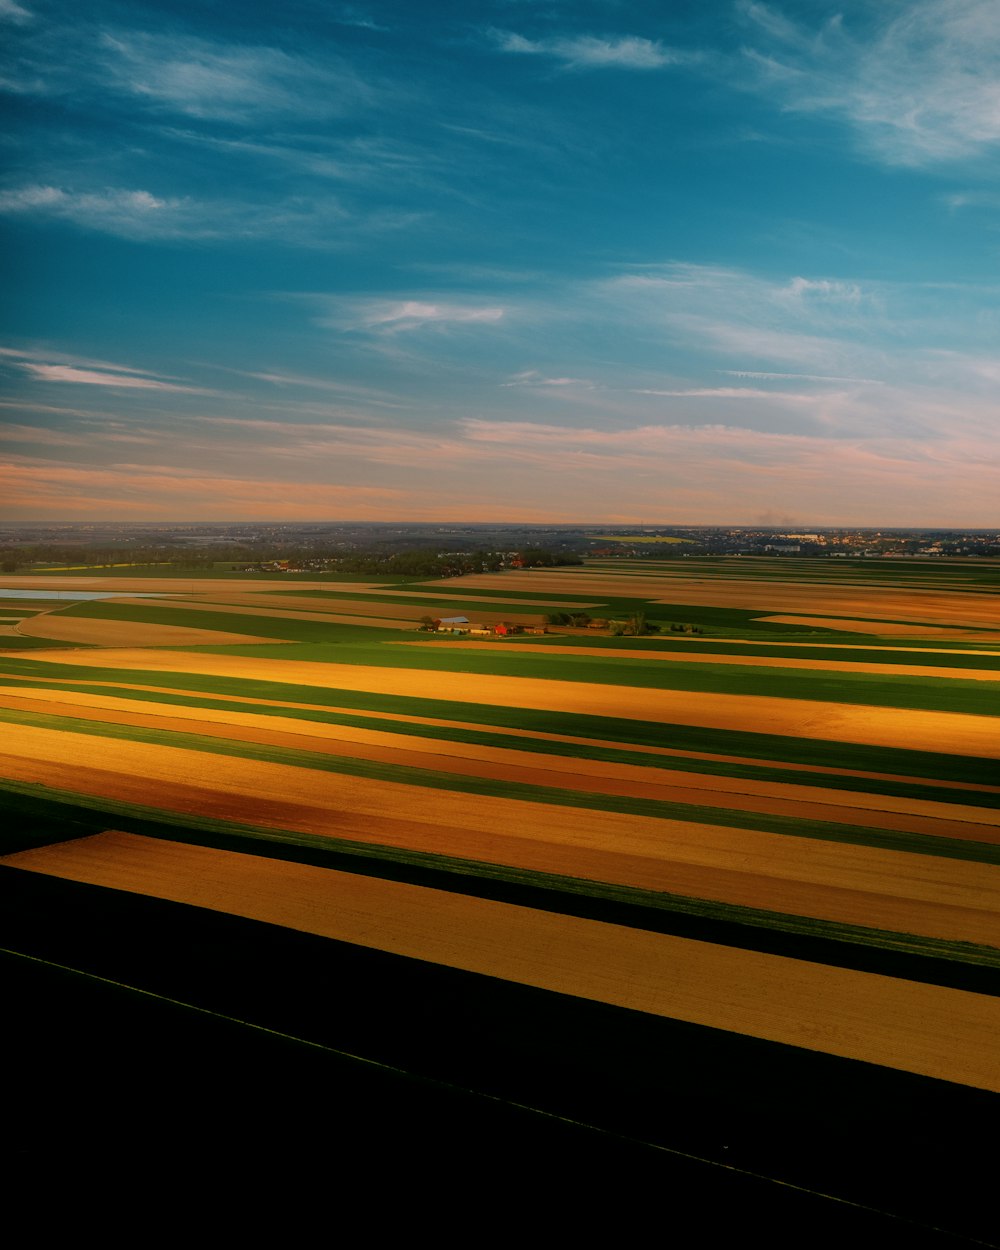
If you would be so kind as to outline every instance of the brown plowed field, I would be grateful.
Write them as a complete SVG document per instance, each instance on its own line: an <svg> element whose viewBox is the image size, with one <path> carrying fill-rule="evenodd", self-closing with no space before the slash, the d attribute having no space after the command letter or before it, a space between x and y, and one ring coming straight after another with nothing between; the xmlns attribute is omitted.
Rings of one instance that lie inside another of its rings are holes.
<svg viewBox="0 0 1000 1250"><path fill-rule="evenodd" d="M1000 843L1000 812L993 809L894 796L861 794L818 787L657 769L624 763L536 754L526 751L414 737L384 731L241 712L177 706L79 693L69 698L57 691L29 688L18 691L0 689L0 707L56 714L79 720L137 726L249 742L455 774L593 793L793 816L808 824L819 820L988 843Z"/></svg>
<svg viewBox="0 0 1000 1250"><path fill-rule="evenodd" d="M995 1046L1000 1030L1000 1000L981 995L539 911L508 904L283 861L268 861L265 872L256 857L111 832L6 858L6 864L27 870L209 908L523 984L1000 1092Z"/></svg>
<svg viewBox="0 0 1000 1250"><path fill-rule="evenodd" d="M229 678L309 685L319 688L377 692L396 696L467 702L715 728L782 735L1000 759L998 719L981 715L863 706L807 700L657 690L579 682L353 665L195 653L186 654L135 650L104 650L60 655L60 664L155 671L197 673Z"/></svg>
<svg viewBox="0 0 1000 1250"><path fill-rule="evenodd" d="M699 654L666 648L670 643L658 644L648 649L587 647L525 643L519 640L515 642L467 641L457 639L448 642L449 649L491 650L510 653L516 646L516 652L577 655L600 661L612 662L616 659L658 660L729 665L891 675L1000 682L1000 669L954 668L859 661L833 661L804 658L764 657L755 655L739 656L716 654ZM398 645L427 647L441 644L421 640L402 642Z"/></svg>
<svg viewBox="0 0 1000 1250"><path fill-rule="evenodd" d="M82 643L102 647L137 647L257 644L266 642L271 643L281 640L260 638L256 636L179 626L154 625L136 621L69 617L54 612L41 614L21 623L17 631L23 635L57 641Z"/></svg>
<svg viewBox="0 0 1000 1250"><path fill-rule="evenodd" d="M438 854L624 884L870 927L1000 947L1000 869L981 864L704 824L549 805L350 776L120 739L113 744L89 735L10 724L5 733L6 754L0 761L4 777L50 785L56 777L61 789L155 807L366 842L410 847ZM308 795L308 802L287 803L286 795Z"/></svg>

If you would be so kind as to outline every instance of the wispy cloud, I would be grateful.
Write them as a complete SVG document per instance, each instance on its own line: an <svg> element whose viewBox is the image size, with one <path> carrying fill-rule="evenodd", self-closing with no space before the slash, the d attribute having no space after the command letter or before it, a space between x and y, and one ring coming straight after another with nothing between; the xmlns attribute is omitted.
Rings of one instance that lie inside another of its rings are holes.
<svg viewBox="0 0 1000 1250"><path fill-rule="evenodd" d="M244 377L266 382L279 387L299 387L362 399L367 403L387 408L400 408L405 406L386 392L371 388L331 379L280 371L259 372L236 370L226 370Z"/></svg>
<svg viewBox="0 0 1000 1250"><path fill-rule="evenodd" d="M191 36L169 36L139 32L106 33L101 42L106 70L114 86L155 106L195 117L237 122L261 115L331 117L359 111L373 100L373 90L344 62L328 53L321 64L276 48L215 43Z"/></svg>
<svg viewBox="0 0 1000 1250"><path fill-rule="evenodd" d="M15 214L40 220L68 221L81 228L139 241L172 240L244 241L250 239L278 239L284 244L308 248L335 249L353 245L357 240L410 227L420 218L418 214L387 209L353 214L331 194L264 201L242 200L237 197L214 201L185 197L162 197L144 189L105 188L98 191L70 189L45 184L31 184L0 193L0 214Z"/></svg>
<svg viewBox="0 0 1000 1250"><path fill-rule="evenodd" d="M778 7L754 2L740 6L751 30L745 58L758 88L779 98L788 110L835 114L847 120L856 130L865 148L892 164L921 165L972 157L1000 143L1000 102L996 68L1000 60L1000 7L992 0L903 0L893 5L863 7L852 20L836 15L813 27L784 16Z"/></svg>
<svg viewBox="0 0 1000 1250"><path fill-rule="evenodd" d="M0 440L27 444L57 446L80 446L86 441L81 435L72 434L62 430L55 430L44 427L15 424L0 424Z"/></svg>
<svg viewBox="0 0 1000 1250"><path fill-rule="evenodd" d="M79 357L54 350L43 350L0 347L0 357L16 361L38 361L48 363L61 363L124 374L148 375L149 371L141 370L115 363Z"/></svg>
<svg viewBox="0 0 1000 1250"><path fill-rule="evenodd" d="M157 197L148 191L117 188L81 192L48 185L31 184L0 193L0 213L66 220L83 227L133 238L166 237L191 232L192 203L188 200Z"/></svg>
<svg viewBox="0 0 1000 1250"><path fill-rule="evenodd" d="M345 328L391 335L429 328L444 328L456 326L497 323L505 316L505 309L500 306L488 306L417 299L404 299L392 301L363 301L347 311L340 324Z"/></svg>
<svg viewBox="0 0 1000 1250"><path fill-rule="evenodd" d="M490 33L501 50L510 53L550 57L573 69L599 69L604 68L638 70L661 69L690 59L690 54L667 48L658 41L639 36L600 37L589 35L581 35L533 40L512 32L494 30Z"/></svg>
<svg viewBox="0 0 1000 1250"><path fill-rule="evenodd" d="M107 387L118 389L129 389L207 395L213 392L183 384L125 366L75 360L56 353L47 356L35 350L24 351L8 348L0 348L0 356L10 360L36 381Z"/></svg>
<svg viewBox="0 0 1000 1250"><path fill-rule="evenodd" d="M632 393L643 395L664 397L749 400L765 400L769 402L817 403L817 395L791 393L772 390L732 387L703 387L686 389L662 389L632 388Z"/></svg>
<svg viewBox="0 0 1000 1250"><path fill-rule="evenodd" d="M587 379L568 376L546 376L536 370L527 370L517 374L501 385L505 387L519 387L542 388L548 387L594 389L596 384Z"/></svg>
<svg viewBox="0 0 1000 1250"><path fill-rule="evenodd" d="M6 21L16 24L26 24L34 20L34 16L29 10L12 0L0 0L0 21Z"/></svg>
<svg viewBox="0 0 1000 1250"><path fill-rule="evenodd" d="M128 374L115 374L98 372L65 365L49 365L24 362L21 367L38 380L48 382L94 385L124 389L135 389L202 394L207 393L199 389Z"/></svg>
<svg viewBox="0 0 1000 1250"><path fill-rule="evenodd" d="M8 501L11 515L29 517L76 516L87 518L109 513L145 519L173 519L181 508L191 518L229 520L240 517L267 515L276 519L314 519L330 515L346 519L379 519L403 497L399 490L371 485L334 484L315 480L296 483L292 492L287 483L268 476L227 476L187 471L169 466L113 465L102 467L82 467L15 459L0 467L0 489Z"/></svg>
<svg viewBox="0 0 1000 1250"><path fill-rule="evenodd" d="M788 372L778 372L724 369L717 371L730 376L752 380L773 380L777 381L794 380L803 380L817 382L851 383L865 385L884 385L882 381L877 379L831 375Z"/></svg>

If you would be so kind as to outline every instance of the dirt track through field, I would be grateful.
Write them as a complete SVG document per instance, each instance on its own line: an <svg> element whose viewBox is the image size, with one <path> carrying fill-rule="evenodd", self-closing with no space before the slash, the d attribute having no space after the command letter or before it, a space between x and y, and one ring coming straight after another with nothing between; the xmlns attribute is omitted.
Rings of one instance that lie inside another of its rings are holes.
<svg viewBox="0 0 1000 1250"><path fill-rule="evenodd" d="M0 769L3 777L146 807L334 837L638 887L873 928L1000 947L1000 868L898 851L796 838L745 829L551 805L324 772L120 739L109 753L107 743L90 735L9 724ZM288 802L287 795L308 796L307 800Z"/></svg>
<svg viewBox="0 0 1000 1250"><path fill-rule="evenodd" d="M583 656L599 662L612 662L616 659L702 663L762 668L775 668L928 678L957 679L1000 682L1000 669L982 669L912 665L848 660L836 661L803 658L765 657L757 655L700 654L677 650L653 649L534 644L517 641L504 642L451 640L446 645L449 650L462 649L501 652L508 654L528 653L557 654ZM422 640L399 643L408 646L431 647L443 644Z"/></svg>
<svg viewBox="0 0 1000 1250"><path fill-rule="evenodd" d="M778 769L784 772L804 772L918 785L933 789L965 790L993 794L1000 794L1000 785L947 780L792 762L782 760L691 751L654 745L629 743L552 733L542 731L405 714L356 709L333 705L253 698L229 694L214 694L207 697L230 704L235 708L260 706L348 715L373 721L394 722L496 735L507 738L545 741L647 755ZM74 684L140 692L176 694L178 688L129 683L96 681L77 679ZM46 682L61 683L61 679L32 675L31 683ZM75 692L63 691L62 698L73 701ZM157 704L164 714L171 705Z"/></svg>
<svg viewBox="0 0 1000 1250"><path fill-rule="evenodd" d="M108 832L93 837L8 857L5 862L21 869L200 906L527 985L1000 1092L994 1042L1000 1033L1000 999L944 988L539 911L500 902L298 864Z"/></svg>
<svg viewBox="0 0 1000 1250"><path fill-rule="evenodd" d="M84 721L139 726L297 750L526 785L562 788L577 792L621 796L796 817L808 825L821 821L987 843L1000 843L1000 812L992 809L883 795L865 795L811 786L661 770L624 763L532 754L526 751L431 739L289 718L280 720L247 712L176 707L166 711L160 703L118 700L108 696L79 694L66 703L57 691L29 688L17 693L0 689L0 707L53 714Z"/></svg>
<svg viewBox="0 0 1000 1250"><path fill-rule="evenodd" d="M261 659L228 655L108 649L60 655L62 665L203 674L232 679L256 680L420 698L547 710L658 723L683 724L743 732L772 734L1000 759L1000 720L990 716L854 705L797 699L681 692L568 681L289 660Z"/></svg>

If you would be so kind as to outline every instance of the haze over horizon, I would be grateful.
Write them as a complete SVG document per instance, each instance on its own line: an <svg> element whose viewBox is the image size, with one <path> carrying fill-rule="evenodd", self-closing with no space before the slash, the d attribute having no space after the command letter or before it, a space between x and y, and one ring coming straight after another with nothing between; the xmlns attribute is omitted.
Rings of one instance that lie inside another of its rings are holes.
<svg viewBox="0 0 1000 1250"><path fill-rule="evenodd" d="M734 0L637 7L610 0L322 3L212 7L178 0L97 0L82 11L59 0L0 0L9 162L0 197L10 289L1 344L4 520L49 521L464 521L609 524L997 527L998 264L1000 7L990 0L849 0L838 7Z"/></svg>

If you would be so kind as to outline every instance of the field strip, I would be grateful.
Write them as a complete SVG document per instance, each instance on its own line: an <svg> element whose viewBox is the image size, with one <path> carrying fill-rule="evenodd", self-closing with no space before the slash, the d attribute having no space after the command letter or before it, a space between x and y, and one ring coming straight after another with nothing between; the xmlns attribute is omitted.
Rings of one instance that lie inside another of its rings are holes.
<svg viewBox="0 0 1000 1250"><path fill-rule="evenodd" d="M956 591L907 590L867 586L825 590L812 583L777 583L773 581L729 578L723 584L710 577L677 579L630 575L609 576L596 574L509 571L502 574L471 574L461 580L470 587L491 590L537 590L542 593L643 599L669 605L734 608L773 615L783 611L848 619L869 617L947 627L968 625L974 628L1000 629L1000 597L967 589ZM424 583L439 589L448 585L448 579Z"/></svg>
<svg viewBox="0 0 1000 1250"><path fill-rule="evenodd" d="M771 734L1000 759L1000 719L985 715L903 709L762 696L686 692L534 678L288 660L279 660L215 654L124 650L70 652L59 660L67 665L185 673L440 700L479 703L662 723L689 725L753 733L763 724Z"/></svg>
<svg viewBox="0 0 1000 1250"><path fill-rule="evenodd" d="M328 594L265 591L253 592L237 589L229 591L185 591L183 596L175 595L169 602L184 605L199 604L209 608L213 605L227 606L258 607L264 610L288 610L306 612L310 618L314 612L330 610L361 611L377 608L386 611L386 615L419 617L421 610L417 605L403 604L379 604L372 598L374 590L360 591L364 598L349 597L345 590Z"/></svg>
<svg viewBox="0 0 1000 1250"><path fill-rule="evenodd" d="M949 637L959 632L944 626L939 627L928 625L905 624L886 620L870 619L847 619L798 615L768 615L757 617L758 621L827 628L852 633L911 636L930 635ZM963 629L961 637L970 637Z"/></svg>
<svg viewBox="0 0 1000 1250"><path fill-rule="evenodd" d="M215 818L385 845L399 845L443 855L583 877L704 898L899 932L1000 947L1000 868L978 863L690 821L681 821L581 807L571 810L542 803L321 771L234 756L221 759L196 750L119 739L110 753L104 741L82 734L12 724L0 762L0 775L17 782L50 784L57 776L60 789ZM587 863L601 866L597 877L586 870ZM287 801L287 795L306 795L308 800Z"/></svg>
<svg viewBox="0 0 1000 1250"><path fill-rule="evenodd" d="M536 607L540 610L548 609L583 610L600 606L600 603L581 603L578 599L562 600L540 599L533 596L526 599L513 599L487 595L475 594L475 602L487 605L505 605L511 608ZM415 597L427 600L439 600L446 610L449 599L463 601L463 591L468 582L464 577L460 579L449 579L447 583L450 594L436 594L434 590L408 589L397 589L386 586L372 589L372 593L402 598ZM488 612L494 613L492 606Z"/></svg>
<svg viewBox="0 0 1000 1250"><path fill-rule="evenodd" d="M464 649L487 651L542 653L551 656L559 654L577 655L611 661L618 659L730 665L887 675L1000 682L1000 669L979 669L955 667L940 667L859 661L826 660L716 654L693 654L662 650L608 647L595 648L560 644L556 646L521 642L493 642L485 640L467 641L456 639L445 644L449 650ZM397 643L406 646L431 647L443 645L432 641L415 640Z"/></svg>
<svg viewBox="0 0 1000 1250"><path fill-rule="evenodd" d="M419 612L396 612L386 611L386 605L349 603L337 604L339 611L333 614L320 607L315 610L295 610L278 606L244 606L222 598L204 601L187 598L158 601L151 605L149 600L123 597L111 601L114 606L129 606L139 608L169 609L239 616L266 617L283 619L341 623L347 618L362 617L372 614L373 610L382 612L385 618L394 622L396 627L404 627L408 624L414 625L419 618Z"/></svg>
<svg viewBox="0 0 1000 1250"><path fill-rule="evenodd" d="M364 616L379 611L388 619L395 619L415 625L424 615L431 615L431 607L405 602L384 603L373 600L350 600L332 596L326 600L302 596L262 595L223 595L158 601L155 606L188 607L210 611L235 611L237 607L251 615L287 616L291 619L322 620L327 615L336 620L336 614ZM541 622L543 614L520 611L505 611L502 615L504 620L528 624ZM122 598L115 602L149 607L149 600L132 600ZM443 599L435 610L445 614L449 611ZM496 617L500 615L497 611L488 609L486 615Z"/></svg>
<svg viewBox="0 0 1000 1250"><path fill-rule="evenodd" d="M784 640L775 638L760 639L681 635L677 636L671 634L665 636L671 644L699 647L707 645L717 645L780 648L864 651L873 651L880 654L891 653L913 653L939 655L966 655L1000 659L1000 650L994 648L989 650L952 647L923 647L894 643L890 645L840 641L832 638L828 641L803 641L795 639ZM649 639L651 649L657 646L660 639Z"/></svg>
<svg viewBox="0 0 1000 1250"><path fill-rule="evenodd" d="M297 580L290 583L288 577L268 578L254 575L243 578L214 578L182 575L157 577L142 577L103 575L56 577L48 575L3 574L4 588L13 589L104 590L127 594L130 590L169 593L259 592L271 589L286 592L293 587L295 591L324 590L354 593L381 590L381 583L369 581Z"/></svg>
<svg viewBox="0 0 1000 1250"><path fill-rule="evenodd" d="M21 869L212 909L380 950L561 993L1000 1092L995 1046L1000 1030L1000 1000L968 992L665 935L463 895L285 861L268 861L266 873L257 857L111 832L9 857L3 862Z"/></svg>
<svg viewBox="0 0 1000 1250"><path fill-rule="evenodd" d="M247 741L379 761L392 765L484 777L530 785L563 786L579 791L647 798L658 801L718 807L720 794L731 809L795 816L807 821L844 822L919 834L985 842L1000 842L1000 810L920 799L832 790L822 787L662 770L627 763L559 756L438 739L413 738L389 732L290 718L280 720L248 712L173 706L167 711L162 704L141 701L129 702L102 695L77 694L70 703L60 691L26 689L19 692L0 689L0 707L55 714L78 719L216 736L225 740Z"/></svg>
<svg viewBox="0 0 1000 1250"><path fill-rule="evenodd" d="M1000 794L1000 784L994 785L792 762L775 759L701 752L639 743L626 743L590 737L573 736L515 727L356 708L338 705L276 700L229 694L189 691L175 687L80 679L72 683L73 690L61 692L75 697L77 685L170 695L180 699L204 697L238 707L244 705L311 711L366 720L380 721L541 741L621 752L735 765L757 769L761 768L916 785L932 789L950 789ZM32 675L27 681L37 690L36 682L52 682L58 687L65 685L65 679ZM20 688L7 685L0 690ZM172 702L169 707L183 706Z"/></svg>
<svg viewBox="0 0 1000 1250"><path fill-rule="evenodd" d="M57 641L116 646L144 646L247 645L279 641L272 638L266 639L255 636L182 626L169 626L148 624L138 621L69 617L62 614L44 613L22 622L18 630L22 635Z"/></svg>

